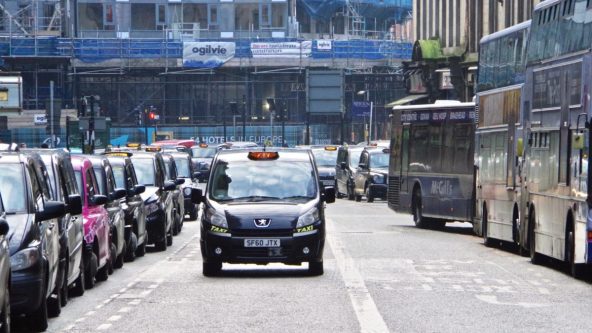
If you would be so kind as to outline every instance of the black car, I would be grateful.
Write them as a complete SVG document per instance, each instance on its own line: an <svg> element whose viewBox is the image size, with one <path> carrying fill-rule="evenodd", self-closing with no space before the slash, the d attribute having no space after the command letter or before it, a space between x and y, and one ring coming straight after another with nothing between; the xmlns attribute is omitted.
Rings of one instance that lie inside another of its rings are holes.
<svg viewBox="0 0 592 333"><path fill-rule="evenodd" d="M209 177L211 163L214 157L218 150L218 148L214 146L210 146L205 143L201 143L198 145L196 145L191 148L192 162L195 171L199 173L197 176L198 182L206 182Z"/></svg>
<svg viewBox="0 0 592 333"><path fill-rule="evenodd" d="M10 332L10 316L11 312L10 301L10 275L11 271L10 264L10 255L7 235L9 230L9 226L6 220L6 216L2 202L1 194L0 197L0 332Z"/></svg>
<svg viewBox="0 0 592 333"><path fill-rule="evenodd" d="M143 200L140 195L145 191L145 185L139 185L134 168L133 164L130 157L133 153L119 152L105 153L111 164L117 188L124 188L127 192L126 197L121 199L121 205L123 209L125 217L125 237L127 245L127 251L126 260L133 261L136 256L144 256L148 239L148 235L146 229L146 212Z"/></svg>
<svg viewBox="0 0 592 333"><path fill-rule="evenodd" d="M183 215L189 215L189 220L195 220L197 216L198 205L192 203L192 194L193 190L198 188L198 181L199 173L194 171L190 155L186 153L171 153L170 155L174 158L177 171L177 178L184 179L184 183L182 185L182 189L184 200L184 211Z"/></svg>
<svg viewBox="0 0 592 333"><path fill-rule="evenodd" d="M336 196L339 197L345 196L350 200L354 200L354 176L356 169L358 166L359 158L364 148L365 147L354 146L354 147L345 145L338 148L338 154L335 169L335 180L336 184L335 186Z"/></svg>
<svg viewBox="0 0 592 333"><path fill-rule="evenodd" d="M273 151L251 150L224 150L217 154L212 165L212 174L208 182L201 209L201 235L200 242L203 261L203 274L209 276L218 274L222 267L222 263L250 263L265 264L273 262L297 265L308 261L310 275L319 275L323 273L323 252L325 240L325 203L335 202L335 193L333 187L325 188L320 186L318 175L313 156L310 150L278 149Z"/></svg>
<svg viewBox="0 0 592 333"><path fill-rule="evenodd" d="M87 155L93 166L99 187L99 193L107 197L107 203L104 205L109 215L111 239L111 266L108 271L112 274L113 268L120 268L123 266L126 253L127 245L125 237L125 214L121 204L121 199L127 195L126 189L121 187L117 187L111 164L105 156L101 156Z"/></svg>
<svg viewBox="0 0 592 333"><path fill-rule="evenodd" d="M9 241L11 269L11 287L10 294L12 315L26 315L33 330L44 331L48 325L48 316L57 316L61 309L61 294L62 286L58 284L60 246L59 237L59 218L65 214L65 203L52 200L48 173L40 157L33 158L30 153L9 152L0 154L0 186L7 220L10 226Z"/></svg>
<svg viewBox="0 0 592 333"><path fill-rule="evenodd" d="M82 257L83 253L83 239L84 235L83 220L81 215L82 205L82 199L76 184L76 180L69 153L62 149L39 149L38 152L46 166L49 176L50 183L56 199L65 203L66 213L60 220L58 225L60 234L60 267L66 275L60 275L60 280L62 284L62 305L66 305L70 288L75 296L81 296L84 292L84 269Z"/></svg>
<svg viewBox="0 0 592 333"><path fill-rule="evenodd" d="M166 172L165 175L166 175L165 180L175 182L176 188L169 193L172 195L173 201L173 216L174 220L172 228L173 235L177 235L181 230L183 226L184 214L185 210L184 205L184 197L181 185L184 184L185 180L184 178L178 178L177 173L177 169L175 160L172 154L168 152L162 154L165 165Z"/></svg>
<svg viewBox="0 0 592 333"><path fill-rule="evenodd" d="M388 148L376 147L366 147L360 156L358 167L354 176L355 189L354 189L356 201L361 201L362 196L365 195L368 202L373 202L375 198L380 198L386 200L388 184L388 174L390 151Z"/></svg>
<svg viewBox="0 0 592 333"><path fill-rule="evenodd" d="M141 195L145 206L146 214L146 227L148 235L148 244L154 244L157 250L163 251L173 243L173 237L172 228L174 220L173 213L173 207L174 207L172 191L176 190L177 186L174 182L165 180L166 167L161 154L157 152L134 152L131 158L139 184L144 185L146 190Z"/></svg>
<svg viewBox="0 0 592 333"><path fill-rule="evenodd" d="M336 164L338 152L338 146L329 145L329 146L316 147L312 147L311 150L315 158L315 160L318 170L321 183L323 185L326 187L336 187L336 180L335 176L336 172Z"/></svg>

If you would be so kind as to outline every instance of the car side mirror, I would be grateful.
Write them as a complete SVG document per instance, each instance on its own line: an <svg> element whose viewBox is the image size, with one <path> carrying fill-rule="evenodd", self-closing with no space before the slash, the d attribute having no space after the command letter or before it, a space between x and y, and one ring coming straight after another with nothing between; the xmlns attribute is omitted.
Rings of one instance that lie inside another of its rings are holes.
<svg viewBox="0 0 592 333"><path fill-rule="evenodd" d="M362 169L366 170L364 169L368 169L368 166L367 165L362 163L363 164L360 164L359 163L358 168Z"/></svg>
<svg viewBox="0 0 592 333"><path fill-rule="evenodd" d="M90 204L94 206L97 206L106 204L108 202L108 198L104 195L95 195L90 198Z"/></svg>
<svg viewBox="0 0 592 333"><path fill-rule="evenodd" d="M9 230L9 226L6 220L2 218L0 220L0 235L4 235L3 236L7 235Z"/></svg>
<svg viewBox="0 0 592 333"><path fill-rule="evenodd" d="M83 205L82 201L82 197L78 194L68 195L68 210L71 215L78 215L82 213L82 205Z"/></svg>
<svg viewBox="0 0 592 333"><path fill-rule="evenodd" d="M46 201L44 206L44 210L36 212L36 221L43 221L60 217L65 214L65 205L63 202L55 201Z"/></svg>
<svg viewBox="0 0 592 333"><path fill-rule="evenodd" d="M163 191L170 191L175 190L177 185L176 185L174 181L165 181L163 189L165 190Z"/></svg>
<svg viewBox="0 0 592 333"><path fill-rule="evenodd" d="M174 181L176 185L181 185L185 183L185 179L183 178L178 178Z"/></svg>
<svg viewBox="0 0 592 333"><path fill-rule="evenodd" d="M193 204L197 204L202 202L203 200L203 193L201 189L193 188L192 191L191 197L191 201Z"/></svg>
<svg viewBox="0 0 592 333"><path fill-rule="evenodd" d="M340 165L341 169L344 170L348 167L347 166L346 162L341 162Z"/></svg>
<svg viewBox="0 0 592 333"><path fill-rule="evenodd" d="M194 179L198 179L201 174L200 172L194 172L192 175Z"/></svg>
<svg viewBox="0 0 592 333"><path fill-rule="evenodd" d="M323 200L327 203L334 203L336 195L335 194L335 188L331 186L327 187L325 187L322 196L323 196Z"/></svg>
<svg viewBox="0 0 592 333"><path fill-rule="evenodd" d="M127 192L126 190L121 188L117 188L112 192L110 193L109 198L112 200L116 200L124 198L126 196Z"/></svg>
<svg viewBox="0 0 592 333"><path fill-rule="evenodd" d="M139 194L144 193L146 188L145 185L135 185L133 189L134 195L138 195Z"/></svg>

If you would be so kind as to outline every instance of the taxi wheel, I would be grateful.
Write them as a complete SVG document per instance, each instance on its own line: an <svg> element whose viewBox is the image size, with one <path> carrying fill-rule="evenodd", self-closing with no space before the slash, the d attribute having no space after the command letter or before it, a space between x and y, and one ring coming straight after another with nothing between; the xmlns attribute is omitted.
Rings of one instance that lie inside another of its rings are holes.
<svg viewBox="0 0 592 333"><path fill-rule="evenodd" d="M85 292L85 265L84 254L82 254L80 263L79 268L80 271L78 277L75 281L75 286L72 288L71 293L74 296L82 296Z"/></svg>
<svg viewBox="0 0 592 333"><path fill-rule="evenodd" d="M68 277L67 275L69 270L69 266L67 262L64 271L64 276L62 285L61 296L61 306L63 307L67 305L69 298ZM69 258L69 256L66 257Z"/></svg>
<svg viewBox="0 0 592 333"><path fill-rule="evenodd" d="M30 316L31 329L35 331L45 331L48 326L48 315L47 302L43 300L40 305ZM42 295L45 295L45 291L47 287L46 285L45 288L42 288Z"/></svg>
<svg viewBox="0 0 592 333"><path fill-rule="evenodd" d="M156 242L155 243L155 249L158 251L166 251L167 247L167 236L165 235L163 239Z"/></svg>
<svg viewBox="0 0 592 333"><path fill-rule="evenodd" d="M196 220L197 218L197 209L194 209L189 212L189 220L192 221Z"/></svg>
<svg viewBox="0 0 592 333"><path fill-rule="evenodd" d="M93 251L89 256L89 262L86 264L88 265L87 269L85 273L85 289L92 289L95 285L95 277L97 270L98 264L98 260L96 255Z"/></svg>
<svg viewBox="0 0 592 333"><path fill-rule="evenodd" d="M220 272L222 267L222 263L220 262L203 262L202 271L203 275L209 277L218 275Z"/></svg>
<svg viewBox="0 0 592 333"><path fill-rule="evenodd" d="M353 187L348 184L347 187L347 194L348 200L353 200L355 199L355 195L354 192Z"/></svg>
<svg viewBox="0 0 592 333"><path fill-rule="evenodd" d="M135 260L136 256L136 252L138 248L137 243L137 237L135 233L131 231L129 242L128 241L128 246L126 246L126 250L125 261L128 262L132 262Z"/></svg>
<svg viewBox="0 0 592 333"><path fill-rule="evenodd" d="M179 232L180 226L178 215L176 212L173 212L173 223L171 227L171 233L176 236Z"/></svg>
<svg viewBox="0 0 592 333"><path fill-rule="evenodd" d="M166 239L166 245L168 246L172 246L173 244L173 230L172 230L167 234ZM176 229L176 226L174 225L170 228Z"/></svg>
<svg viewBox="0 0 592 333"><path fill-rule="evenodd" d="M366 189L366 199L368 203L372 203L374 201L374 197L371 190L369 186Z"/></svg>
<svg viewBox="0 0 592 333"><path fill-rule="evenodd" d="M116 247L115 243L112 242L110 246L110 257L109 261L107 265L107 271L109 275L113 274L114 270L114 265L116 260L117 254L116 256L117 251L117 247Z"/></svg>
<svg viewBox="0 0 592 333"><path fill-rule="evenodd" d="M361 202L362 196L360 195L355 194L355 201L357 202Z"/></svg>
<svg viewBox="0 0 592 333"><path fill-rule="evenodd" d="M308 271L309 275L314 276L324 275L323 274L324 272L323 263L322 261L318 262L312 262L312 260L309 264Z"/></svg>
<svg viewBox="0 0 592 333"><path fill-rule="evenodd" d="M125 255L127 252L127 247L125 243L124 241L123 245L123 248L121 254L118 256L117 256L113 267L118 269L123 267L124 263L124 259Z"/></svg>
<svg viewBox="0 0 592 333"><path fill-rule="evenodd" d="M48 317L54 318L59 316L61 312L61 286L56 286L54 290L50 296L47 300L47 309Z"/></svg>
<svg viewBox="0 0 592 333"><path fill-rule="evenodd" d="M145 255L146 251L146 240L145 242L138 246L135 252L135 255L138 257L143 257Z"/></svg>

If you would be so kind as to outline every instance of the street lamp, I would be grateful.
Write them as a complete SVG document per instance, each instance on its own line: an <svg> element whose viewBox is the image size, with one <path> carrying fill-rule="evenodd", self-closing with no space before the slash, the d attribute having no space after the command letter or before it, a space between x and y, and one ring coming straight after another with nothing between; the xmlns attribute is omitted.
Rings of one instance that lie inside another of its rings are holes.
<svg viewBox="0 0 592 333"><path fill-rule="evenodd" d="M364 95L366 96L366 100L368 103L368 100L370 103L369 123L368 127L369 129L368 131L367 144L370 144L370 142L372 135L372 131L373 111L373 102L369 101L369 94L369 90L362 90L357 92L357 95L362 96L360 95Z"/></svg>
<svg viewBox="0 0 592 333"><path fill-rule="evenodd" d="M266 99L270 114L270 119L271 139L272 144L273 142L273 119L275 116L276 107L274 98L268 98Z"/></svg>

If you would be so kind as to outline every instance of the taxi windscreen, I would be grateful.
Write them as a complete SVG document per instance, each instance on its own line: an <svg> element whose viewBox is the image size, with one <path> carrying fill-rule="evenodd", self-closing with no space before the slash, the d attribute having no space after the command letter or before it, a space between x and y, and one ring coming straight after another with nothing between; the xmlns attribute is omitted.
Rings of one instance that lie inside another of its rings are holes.
<svg viewBox="0 0 592 333"><path fill-rule="evenodd" d="M317 166L326 167L334 167L336 166L337 156L337 151L333 151L322 149L313 149L312 151L316 161L317 165Z"/></svg>
<svg viewBox="0 0 592 333"><path fill-rule="evenodd" d="M155 186L155 173L153 161L151 158L136 158L138 159L133 159L133 163L138 180L139 184L147 186Z"/></svg>
<svg viewBox="0 0 592 333"><path fill-rule="evenodd" d="M177 171L177 176L183 178L191 178L191 175L189 167L189 160L186 158L175 158L175 160Z"/></svg>
<svg viewBox="0 0 592 333"><path fill-rule="evenodd" d="M316 178L310 162L301 162L281 160L269 160L265 161L239 161L232 163L221 162L216 165L210 185L210 197L217 201L240 201L251 202L272 200L283 200L301 202L305 202L315 198L317 194Z"/></svg>
<svg viewBox="0 0 592 333"><path fill-rule="evenodd" d="M25 179L21 165L17 163L7 163L5 164L0 164L0 192L2 195L5 211L10 214L10 213L27 212L27 201L25 196L26 190Z"/></svg>
<svg viewBox="0 0 592 333"><path fill-rule="evenodd" d="M217 151L218 150L214 147L209 147L205 148L197 147L196 148L192 148L192 156L196 158L213 158Z"/></svg>
<svg viewBox="0 0 592 333"><path fill-rule="evenodd" d="M389 166L389 161L390 155L386 153L382 153L378 154L372 154L370 158L370 167L375 168L388 168Z"/></svg>

